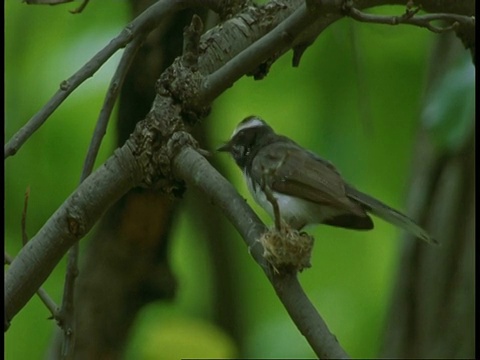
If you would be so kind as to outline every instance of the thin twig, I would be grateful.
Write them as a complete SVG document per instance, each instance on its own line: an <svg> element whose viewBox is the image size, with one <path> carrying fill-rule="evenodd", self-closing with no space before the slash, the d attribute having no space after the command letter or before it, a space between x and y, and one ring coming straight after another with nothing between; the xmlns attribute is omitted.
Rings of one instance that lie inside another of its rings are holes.
<svg viewBox="0 0 480 360"><path fill-rule="evenodd" d="M24 0L24 2L30 5L58 5L74 1L72 0Z"/></svg>
<svg viewBox="0 0 480 360"><path fill-rule="evenodd" d="M81 182L91 173L100 148L101 143L106 132L107 126L117 98L122 86L128 70L136 54L144 39L144 36L138 36L126 47L115 73L112 78L100 112L84 163L81 178Z"/></svg>
<svg viewBox="0 0 480 360"><path fill-rule="evenodd" d="M30 186L28 186L25 193L24 200L24 207L22 213L21 227L22 239L23 246L27 245L28 240L28 236L26 230L26 221L28 204L30 192Z"/></svg>
<svg viewBox="0 0 480 360"><path fill-rule="evenodd" d="M78 7L72 10L69 10L69 12L73 14L77 14L81 13L85 9L89 2L89 0L83 0L82 4Z"/></svg>
<svg viewBox="0 0 480 360"><path fill-rule="evenodd" d="M49 311L51 315L50 319L57 319L58 309L58 307L51 297L48 294L41 286L36 292L40 299L42 301ZM8 265L9 265L13 262L13 258L8 254L4 251L4 263Z"/></svg>
<svg viewBox="0 0 480 360"><path fill-rule="evenodd" d="M441 33L454 30L460 25L466 25L475 26L475 17L466 16L454 14L441 13L421 15L416 15L420 8L408 9L403 15L397 16L378 15L366 13L354 8L351 4L347 3L345 6L345 10L347 15L356 20L361 22L393 25L406 24L426 28L431 31L437 33ZM439 27L432 24L433 21L438 21L441 20L450 23L451 25L443 27Z"/></svg>
<svg viewBox="0 0 480 360"><path fill-rule="evenodd" d="M75 318L74 299L75 281L78 275L78 266L79 244L77 241L68 251L67 269L66 270L64 290L61 307L59 313L61 320L60 325L63 331L64 336L61 354L62 359L72 359L74 354L73 352L75 341Z"/></svg>
<svg viewBox="0 0 480 360"><path fill-rule="evenodd" d="M8 141L4 148L4 158L14 155L34 132L39 129L48 118L73 91L81 84L90 77L118 50L126 46L128 43L141 34L146 35L152 30L161 19L172 13L191 6L201 6L204 4L199 0L185 0L181 1L159 0L140 15L128 25L106 46L100 51L74 74L69 78L60 84L60 88L44 106Z"/></svg>

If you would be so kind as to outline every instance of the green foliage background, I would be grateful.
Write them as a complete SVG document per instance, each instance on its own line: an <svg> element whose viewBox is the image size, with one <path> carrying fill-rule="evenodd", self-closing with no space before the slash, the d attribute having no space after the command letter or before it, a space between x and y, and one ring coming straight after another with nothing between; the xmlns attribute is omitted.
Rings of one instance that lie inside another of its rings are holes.
<svg viewBox="0 0 480 360"><path fill-rule="evenodd" d="M412 150L415 138L433 35L422 29L411 27L357 24L348 18L328 28L305 54L299 68L291 68L291 52L274 64L266 79L256 82L250 78L243 78L216 101L208 120L214 144L219 144L228 139L236 124L244 117L253 114L260 115L276 129L336 164L346 179L359 188L400 209L405 210L405 195L408 188ZM91 1L82 15L72 15L66 11L77 3L54 7L25 5L17 0L5 3L5 87L5 134L7 140L53 95L61 81L67 78L105 45L128 21L128 9L123 1ZM318 226L310 229L316 240L311 267L299 276L306 292L340 342L352 357L374 357L381 342L382 327L397 265L400 231L381 221L376 221L376 229L370 232L357 232ZM5 162L5 246L8 253L15 256L21 246L20 224L25 190L31 188L27 222L28 235L33 236L54 211L77 186L84 158L104 94L119 58L117 54L65 102L19 152ZM210 267L205 239L196 231L194 214L182 214L176 224L172 248L173 266L180 284L177 300L171 304L152 304L140 314L128 352L130 359L236 356L237 351L230 338L211 323L212 304ZM242 289L241 310L248 334L245 340L248 357L314 357L313 353L286 313L267 281L232 228L231 237L224 239L236 248L237 278L231 279ZM17 316L5 336L5 359L32 359L44 357L56 324L36 296ZM224 161L234 184L267 222L272 223L253 202L242 181L241 175L227 156L214 154ZM64 268L62 262L43 286L57 302L61 302ZM110 126L97 166L112 153L114 128ZM403 8L390 7L381 10L386 13L400 14Z"/></svg>

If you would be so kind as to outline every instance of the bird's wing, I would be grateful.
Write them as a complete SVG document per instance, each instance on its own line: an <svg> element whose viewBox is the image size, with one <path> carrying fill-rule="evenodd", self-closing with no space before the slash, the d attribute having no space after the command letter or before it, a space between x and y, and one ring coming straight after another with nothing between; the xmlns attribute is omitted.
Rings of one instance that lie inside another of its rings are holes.
<svg viewBox="0 0 480 360"><path fill-rule="evenodd" d="M361 206L347 197L343 180L337 170L328 162L308 152L297 145L280 142L268 146L261 150L254 160L252 170L258 178L263 179L262 183L266 185L272 190L284 194L304 199L322 205L330 206L363 217L367 215Z"/></svg>

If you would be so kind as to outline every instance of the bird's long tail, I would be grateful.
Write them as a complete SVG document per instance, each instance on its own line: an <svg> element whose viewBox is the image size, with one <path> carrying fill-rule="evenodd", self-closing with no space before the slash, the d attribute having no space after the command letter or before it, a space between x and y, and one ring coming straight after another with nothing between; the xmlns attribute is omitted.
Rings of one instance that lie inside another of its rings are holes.
<svg viewBox="0 0 480 360"><path fill-rule="evenodd" d="M346 193L348 197L358 202L364 206L367 212L369 212L378 217L386 221L402 228L406 230L421 239L429 243L438 245L438 241L433 238L421 227L411 219L405 215L374 198L357 190L349 185L346 185Z"/></svg>

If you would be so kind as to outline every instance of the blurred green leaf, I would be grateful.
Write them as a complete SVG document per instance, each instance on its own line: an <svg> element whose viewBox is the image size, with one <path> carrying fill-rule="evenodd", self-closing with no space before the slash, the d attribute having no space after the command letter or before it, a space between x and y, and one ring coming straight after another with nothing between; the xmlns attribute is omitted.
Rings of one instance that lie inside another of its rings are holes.
<svg viewBox="0 0 480 360"><path fill-rule="evenodd" d="M451 152L455 152L464 145L465 141L469 139L474 128L475 102L475 69L472 63L470 53L464 55L458 63L443 74L440 80L436 82L438 84L428 94L422 114L422 120L432 136L439 149Z"/></svg>
<svg viewBox="0 0 480 360"><path fill-rule="evenodd" d="M137 322L142 325L136 330L128 349L126 359L145 360L164 360L190 358L235 358L238 353L234 343L221 329L206 321L196 318L183 316L174 311L167 313L157 306L151 306L145 308L140 314Z"/></svg>

